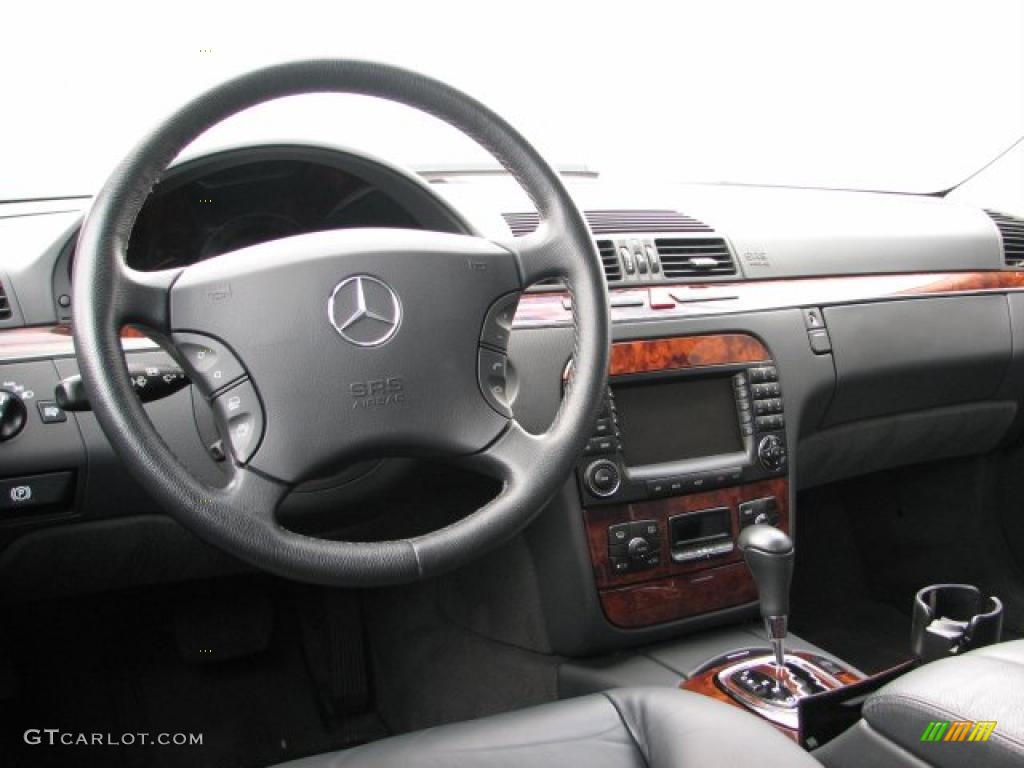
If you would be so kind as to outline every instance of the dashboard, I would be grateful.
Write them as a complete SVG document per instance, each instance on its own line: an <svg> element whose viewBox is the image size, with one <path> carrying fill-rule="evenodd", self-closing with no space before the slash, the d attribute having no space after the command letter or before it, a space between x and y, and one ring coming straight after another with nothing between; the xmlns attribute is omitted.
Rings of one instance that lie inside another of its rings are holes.
<svg viewBox="0 0 1024 768"><path fill-rule="evenodd" d="M1019 269L1020 220L937 198L847 192L698 185L639 185L570 176L566 182L590 224L610 288L613 340L607 395L591 438L562 491L527 533L553 651L575 656L669 637L683 628L722 623L748 613L757 594L733 544L740 529L756 521L798 533L797 490L896 466L987 452L1020 436L1024 395L1024 272ZM74 239L87 201L37 201L0 207L0 385L24 412L22 427L0 444L0 599L19 599L165 580L185 555L196 573L228 567L158 512L122 469L89 412L64 412L52 397L59 382L77 374L69 328ZM281 145L238 148L186 158L166 173L136 222L126 258L138 270L193 264L242 247L295 234L349 227L391 227L477 234L504 241L535 228L537 216L511 179L496 173L433 172L418 176L340 147ZM543 284L521 295L508 344L507 386L517 418L532 431L543 432L558 408L572 350L571 297L559 284ZM320 533L334 529L373 538L374 498L406 484L414 462L392 459L337 469L297 490L286 513L293 525ZM186 386L145 406L174 452L202 478L218 478L218 427L202 397ZM131 368L162 370L175 362L146 335L133 330L123 339Z"/></svg>

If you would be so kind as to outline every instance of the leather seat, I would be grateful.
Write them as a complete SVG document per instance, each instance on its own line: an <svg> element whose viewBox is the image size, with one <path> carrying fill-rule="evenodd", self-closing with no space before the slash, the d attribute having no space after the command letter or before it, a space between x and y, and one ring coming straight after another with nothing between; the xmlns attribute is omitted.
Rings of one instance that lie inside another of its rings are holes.
<svg viewBox="0 0 1024 768"><path fill-rule="evenodd" d="M571 765L589 768L680 768L717 766L771 768L821 767L806 752L763 720L740 709L700 695L671 688L631 688L584 696L478 720L449 725L382 740L358 748L289 762L287 768L456 768L564 768Z"/></svg>
<svg viewBox="0 0 1024 768"><path fill-rule="evenodd" d="M854 768L865 764L882 768L920 768L924 766L951 768L968 764L994 768L1024 765L1024 639L984 647L961 656L934 661L903 675L874 693L865 703L859 723L814 753L816 758L830 768ZM971 740L969 736L975 722L993 722L997 724L985 740ZM936 741L923 739L931 723L949 723ZM953 723L967 724L955 729Z"/></svg>

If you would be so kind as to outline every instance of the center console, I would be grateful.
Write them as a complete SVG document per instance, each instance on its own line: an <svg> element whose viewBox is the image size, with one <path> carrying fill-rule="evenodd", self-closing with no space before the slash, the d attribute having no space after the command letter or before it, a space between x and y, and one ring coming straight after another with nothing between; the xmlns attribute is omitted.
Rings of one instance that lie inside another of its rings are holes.
<svg viewBox="0 0 1024 768"><path fill-rule="evenodd" d="M756 598L755 586L734 545L740 530L754 523L765 523L789 530L789 491L784 399L781 378L768 349L757 339L743 333L624 342L613 345L608 389L599 419L577 471L592 564L603 610L613 625L630 628L643 627L751 602Z"/></svg>

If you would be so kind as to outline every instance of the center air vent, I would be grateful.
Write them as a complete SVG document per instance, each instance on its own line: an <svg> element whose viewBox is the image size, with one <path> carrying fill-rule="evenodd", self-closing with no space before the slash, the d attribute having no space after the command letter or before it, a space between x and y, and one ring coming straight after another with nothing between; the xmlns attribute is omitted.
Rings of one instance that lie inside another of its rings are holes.
<svg viewBox="0 0 1024 768"><path fill-rule="evenodd" d="M655 242L661 263L663 275L666 279L732 275L737 272L726 242L720 238L658 238Z"/></svg>
<svg viewBox="0 0 1024 768"><path fill-rule="evenodd" d="M985 211L993 220L1000 231L1004 254L1004 261L1006 265L1018 268L1024 267L1024 219L990 210Z"/></svg>
<svg viewBox="0 0 1024 768"><path fill-rule="evenodd" d="M0 320L10 319L12 316L12 309L9 301L6 295L2 282L0 282Z"/></svg>
<svg viewBox="0 0 1024 768"><path fill-rule="evenodd" d="M673 210L663 209L651 210L585 210L584 215L593 234L656 233L709 233L714 231L705 224L691 217ZM519 237L533 232L538 227L539 217L536 212L503 213L505 220L515 237Z"/></svg>
<svg viewBox="0 0 1024 768"><path fill-rule="evenodd" d="M606 277L608 282L615 282L622 280L622 269L614 243L609 240L598 240L596 244L599 252Z"/></svg>

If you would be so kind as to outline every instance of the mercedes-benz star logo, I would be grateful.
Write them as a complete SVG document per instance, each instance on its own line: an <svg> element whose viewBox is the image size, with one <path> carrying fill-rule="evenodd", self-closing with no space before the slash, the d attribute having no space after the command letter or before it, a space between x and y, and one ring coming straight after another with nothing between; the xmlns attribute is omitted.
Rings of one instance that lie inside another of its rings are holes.
<svg viewBox="0 0 1024 768"><path fill-rule="evenodd" d="M367 275L356 275L343 280L335 286L328 302L328 315L331 323L342 337L353 344L364 347L380 346L390 340L398 331L402 317L402 310L398 297L391 287L377 278Z"/></svg>

